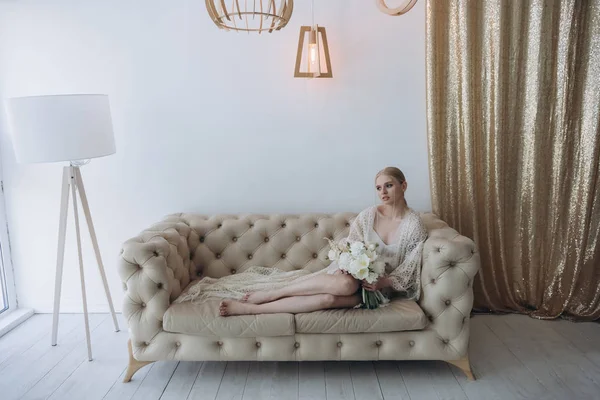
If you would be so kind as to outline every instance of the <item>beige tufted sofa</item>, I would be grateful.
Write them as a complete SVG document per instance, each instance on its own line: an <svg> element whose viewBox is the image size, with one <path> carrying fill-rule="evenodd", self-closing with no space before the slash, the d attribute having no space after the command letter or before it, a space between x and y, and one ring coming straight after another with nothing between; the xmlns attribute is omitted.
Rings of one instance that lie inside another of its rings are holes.
<svg viewBox="0 0 600 400"><path fill-rule="evenodd" d="M125 380L129 381L135 372L146 364L161 360L262 360L285 361L324 360L444 360L461 368L469 379L474 379L468 362L469 320L473 302L473 279L480 266L480 258L473 241L461 235L432 213L421 214L430 234L424 246L422 273L422 291L418 303L395 298L390 306L374 310L327 310L301 314L274 314L251 316L219 317L217 301L194 305L188 302L173 303L187 288L202 276L220 277L241 272L253 265L270 266L286 270L304 268L315 271L328 266L326 237L338 239L347 236L350 224L356 213L332 214L268 215L215 215L179 214L171 215L123 244L119 269L125 292L123 311L129 326L129 365Z"/></svg>

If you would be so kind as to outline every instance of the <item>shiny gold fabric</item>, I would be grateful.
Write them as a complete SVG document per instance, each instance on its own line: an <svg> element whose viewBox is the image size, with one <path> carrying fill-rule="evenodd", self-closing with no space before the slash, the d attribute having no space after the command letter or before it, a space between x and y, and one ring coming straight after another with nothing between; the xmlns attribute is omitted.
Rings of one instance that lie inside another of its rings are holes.
<svg viewBox="0 0 600 400"><path fill-rule="evenodd" d="M427 4L427 112L433 211L463 234L474 238L480 250L482 268L475 281L475 309L482 310L527 312L538 318L554 318L561 315L583 320L600 319L600 1L429 0Z"/></svg>

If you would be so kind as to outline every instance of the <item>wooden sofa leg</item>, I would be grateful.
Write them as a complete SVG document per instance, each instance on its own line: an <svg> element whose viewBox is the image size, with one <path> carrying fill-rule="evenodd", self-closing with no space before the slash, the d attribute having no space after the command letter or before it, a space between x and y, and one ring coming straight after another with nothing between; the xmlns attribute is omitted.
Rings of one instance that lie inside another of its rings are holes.
<svg viewBox="0 0 600 400"><path fill-rule="evenodd" d="M125 377L123 383L130 382L132 377L138 370L147 365L153 363L153 361L139 361L134 358L133 355L131 340L129 338L128 343L129 362Z"/></svg>
<svg viewBox="0 0 600 400"><path fill-rule="evenodd" d="M475 378L471 370L469 359L467 354L463 359L445 361L457 367L463 371L466 376L468 380L474 381L476 379Z"/></svg>

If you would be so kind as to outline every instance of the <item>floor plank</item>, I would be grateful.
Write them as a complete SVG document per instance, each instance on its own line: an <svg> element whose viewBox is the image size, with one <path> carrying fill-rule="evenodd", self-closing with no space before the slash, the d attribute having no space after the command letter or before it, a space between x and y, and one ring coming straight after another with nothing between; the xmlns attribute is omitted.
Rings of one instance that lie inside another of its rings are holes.
<svg viewBox="0 0 600 400"><path fill-rule="evenodd" d="M324 368L324 362L320 361L306 361L299 363L299 387L298 385L299 393L299 400L326 399L325 371Z"/></svg>
<svg viewBox="0 0 600 400"><path fill-rule="evenodd" d="M17 352L22 352L33 345L42 336L51 329L51 317L47 314L35 314L20 325L4 335L0 339L0 367L10 357Z"/></svg>
<svg viewBox="0 0 600 400"><path fill-rule="evenodd" d="M127 366L128 356L126 345L128 332L125 328L126 322L120 313L118 317L121 331L115 333L112 318L107 318L92 334L92 341L93 361L88 361L86 352L86 358L56 390L48 399L52 400L77 400L85 398L87 400L102 399L107 393Z"/></svg>
<svg viewBox="0 0 600 400"><path fill-rule="evenodd" d="M565 320L556 320L552 327L552 329L558 333L571 343L574 346L589 360L598 368L600 368L600 323L594 322L572 322ZM540 321L541 326L546 321Z"/></svg>
<svg viewBox="0 0 600 400"><path fill-rule="evenodd" d="M490 329L485 323L485 316L474 316L470 321L471 325L471 336L469 354L472 369L478 381L468 381L464 374L457 367L451 367L454 375L469 399L490 399L506 400L511 399L554 398L553 394L548 394L540 382Z"/></svg>
<svg viewBox="0 0 600 400"><path fill-rule="evenodd" d="M242 399L245 400L261 400L270 398L271 396L273 385L277 371L278 362L263 361L265 362L250 362L249 367L246 385Z"/></svg>
<svg viewBox="0 0 600 400"><path fill-rule="evenodd" d="M191 391L188 397L189 400L206 400L215 399L224 376L224 374L227 362L221 362L207 361L202 364L202 366L194 383Z"/></svg>
<svg viewBox="0 0 600 400"><path fill-rule="evenodd" d="M152 363L138 370L130 382L124 383L123 380L126 374L126 370L124 370L105 396L102 400L124 400L131 399L135 394L151 370L157 363Z"/></svg>
<svg viewBox="0 0 600 400"><path fill-rule="evenodd" d="M156 400L160 399L171 379L180 361L174 361L170 360L168 361L164 361L156 362L153 368L149 370L146 376L139 386L131 399L132 400Z"/></svg>
<svg viewBox="0 0 600 400"><path fill-rule="evenodd" d="M1 371L0 391L3 400L18 399L27 392L73 350L78 345L85 343L85 330L83 321L76 325L74 320L72 325L64 323L63 333L56 346L51 346L50 340L51 332L44 336L28 349L18 356ZM107 318L107 314L90 314L89 319L91 332ZM72 329L67 331L68 327Z"/></svg>
<svg viewBox="0 0 600 400"><path fill-rule="evenodd" d="M354 391L350 371L350 362L344 361L326 361L325 366L326 396L327 400L354 400Z"/></svg>
<svg viewBox="0 0 600 400"><path fill-rule="evenodd" d="M245 386L248 374L249 362L241 361L231 361L233 362L228 362L221 384L216 397L217 400L241 400L243 396Z"/></svg>
<svg viewBox="0 0 600 400"><path fill-rule="evenodd" d="M383 400L383 396L372 361L358 361L356 362L351 362L350 367L350 372L355 398L357 400L361 400L378 399Z"/></svg>
<svg viewBox="0 0 600 400"><path fill-rule="evenodd" d="M559 321L550 320L540 321L524 315L508 315L503 320L514 329L520 330L520 339L527 342L538 351L534 354L529 355L531 360L539 360L553 366L553 370L557 373L559 379L569 387L572 393L576 393L587 398L592 398L600 394L600 386L593 376L600 376L600 370L568 340L552 329ZM547 388L553 391L554 388ZM558 398L566 398L562 396Z"/></svg>
<svg viewBox="0 0 600 400"><path fill-rule="evenodd" d="M274 399L298 399L299 371L298 362L286 361L284 362L278 362L276 372L274 379L273 390L271 398Z"/></svg>
<svg viewBox="0 0 600 400"><path fill-rule="evenodd" d="M51 346L52 319L52 315L48 314L37 314L30 318L21 325L4 336L0 340L0 371L7 367L23 353L40 341L46 340L48 346ZM68 333L77 326L79 321L83 326L83 317L78 314L59 314L58 336L59 342L61 337Z"/></svg>
<svg viewBox="0 0 600 400"><path fill-rule="evenodd" d="M439 398L433 384L431 376L429 372L430 368L428 365L429 361L398 361L398 367L401 373L409 395L411 400L437 400Z"/></svg>
<svg viewBox="0 0 600 400"><path fill-rule="evenodd" d="M160 398L162 400L177 400L186 399L190 393L193 385L204 362L199 361L193 362L185 362L183 361L179 363L164 392Z"/></svg>
<svg viewBox="0 0 600 400"><path fill-rule="evenodd" d="M403 400L410 399L407 389L397 363L393 361L379 361L374 363L375 369L382 394L385 400Z"/></svg>

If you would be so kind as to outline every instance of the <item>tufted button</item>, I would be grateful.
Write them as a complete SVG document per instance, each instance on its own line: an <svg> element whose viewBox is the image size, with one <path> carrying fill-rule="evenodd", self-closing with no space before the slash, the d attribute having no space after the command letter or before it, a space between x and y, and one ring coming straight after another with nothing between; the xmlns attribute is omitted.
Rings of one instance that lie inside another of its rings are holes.
<svg viewBox="0 0 600 400"><path fill-rule="evenodd" d="M180 347L181 345L181 344L178 340L175 344L176 347Z"/></svg>
<svg viewBox="0 0 600 400"><path fill-rule="evenodd" d="M196 275L198 276L202 276L202 271L197 271Z"/></svg>
<svg viewBox="0 0 600 400"><path fill-rule="evenodd" d="M287 225L284 223L281 225L281 228L286 228Z"/></svg>
<svg viewBox="0 0 600 400"><path fill-rule="evenodd" d="M299 348L300 347L300 343L299 342L295 342L294 346L295 348Z"/></svg>
<svg viewBox="0 0 600 400"><path fill-rule="evenodd" d="M221 341L217 341L217 345L220 346L224 345L223 344L223 342Z"/></svg>
<svg viewBox="0 0 600 400"><path fill-rule="evenodd" d="M433 277L430 281L431 284L435 284L436 282L436 281Z"/></svg>
<svg viewBox="0 0 600 400"><path fill-rule="evenodd" d="M449 306L451 303L451 301L450 300L446 300L445 303L445 305Z"/></svg>
<svg viewBox="0 0 600 400"><path fill-rule="evenodd" d="M430 315L427 317L430 322L433 322L434 319L432 315Z"/></svg>
<svg viewBox="0 0 600 400"><path fill-rule="evenodd" d="M286 257L286 254L282 254L281 257L283 259L287 258Z"/></svg>
<svg viewBox="0 0 600 400"><path fill-rule="evenodd" d="M441 252L441 247L437 247L436 250L437 252Z"/></svg>
<svg viewBox="0 0 600 400"><path fill-rule="evenodd" d="M409 342L409 346L412 347L414 347L415 343L413 340L410 340Z"/></svg>
<svg viewBox="0 0 600 400"><path fill-rule="evenodd" d="M316 253L315 253L311 256L315 259L318 258L318 254Z"/></svg>
<svg viewBox="0 0 600 400"><path fill-rule="evenodd" d="M215 254L215 257L218 259L222 258L221 257L221 255L222 254L219 253Z"/></svg>
<svg viewBox="0 0 600 400"><path fill-rule="evenodd" d="M149 342L143 342L143 346L149 346Z"/></svg>
<svg viewBox="0 0 600 400"><path fill-rule="evenodd" d="M333 241L335 239L333 238L335 237L331 236L328 238Z"/></svg>
<svg viewBox="0 0 600 400"><path fill-rule="evenodd" d="M193 254L190 253L189 259L192 260L193 260L193 256L194 258Z"/></svg>
<svg viewBox="0 0 600 400"><path fill-rule="evenodd" d="M453 267L457 264L453 261L449 262L449 267Z"/></svg>
<svg viewBox="0 0 600 400"><path fill-rule="evenodd" d="M250 253L247 257L250 261L253 257Z"/></svg>
<svg viewBox="0 0 600 400"><path fill-rule="evenodd" d="M350 223L348 222L346 222L345 226L348 227L350 226Z"/></svg>
<svg viewBox="0 0 600 400"><path fill-rule="evenodd" d="M237 242L238 238L237 240L237 237L233 237L232 240L233 242Z"/></svg>
<svg viewBox="0 0 600 400"><path fill-rule="evenodd" d="M202 236L199 238L200 242L204 242L205 241L205 237L203 236Z"/></svg>
<svg viewBox="0 0 600 400"><path fill-rule="evenodd" d="M269 242L270 239L267 237L264 239L264 242Z"/></svg>
<svg viewBox="0 0 600 400"><path fill-rule="evenodd" d="M142 306L140 307L146 307L146 303L144 302L143 301L140 305Z"/></svg>
<svg viewBox="0 0 600 400"><path fill-rule="evenodd" d="M375 343L377 347L381 346L382 345L382 341L381 340L377 340Z"/></svg>
<svg viewBox="0 0 600 400"><path fill-rule="evenodd" d="M444 339L441 341L445 344L448 344L449 342L449 340L448 339Z"/></svg>
<svg viewBox="0 0 600 400"><path fill-rule="evenodd" d="M342 347L342 342L340 341L338 342L337 343L337 347Z"/></svg>
<svg viewBox="0 0 600 400"><path fill-rule="evenodd" d="M237 272L236 269L231 269L230 273L231 271L231 274L235 274Z"/></svg>
<svg viewBox="0 0 600 400"><path fill-rule="evenodd" d="M254 226L254 224L249 224L249 228L253 228Z"/></svg>
<svg viewBox="0 0 600 400"><path fill-rule="evenodd" d="M157 282L157 287L158 289L162 289L163 285L163 284L159 282L158 284Z"/></svg>
<svg viewBox="0 0 600 400"><path fill-rule="evenodd" d="M260 348L261 347L261 343L260 342L256 342L256 347Z"/></svg>
<svg viewBox="0 0 600 400"><path fill-rule="evenodd" d="M298 243L301 239L301 238L299 235L297 238L296 236L296 241L298 241Z"/></svg>
<svg viewBox="0 0 600 400"><path fill-rule="evenodd" d="M317 224L316 222L314 225L315 228L318 228L319 226L318 222Z"/></svg>
<svg viewBox="0 0 600 400"><path fill-rule="evenodd" d="M222 225L220 222L217 227L220 228L222 227Z"/></svg>
<svg viewBox="0 0 600 400"><path fill-rule="evenodd" d="M159 255L157 251L153 251L153 255L156 257Z"/></svg>

